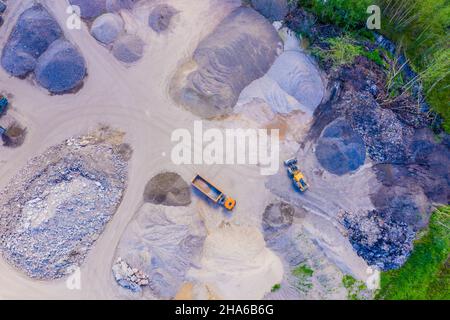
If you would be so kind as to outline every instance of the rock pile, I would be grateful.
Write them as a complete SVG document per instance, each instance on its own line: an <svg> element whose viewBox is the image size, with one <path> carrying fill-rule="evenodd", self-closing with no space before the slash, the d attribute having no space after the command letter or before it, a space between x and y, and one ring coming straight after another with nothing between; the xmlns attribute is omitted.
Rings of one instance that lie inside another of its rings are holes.
<svg viewBox="0 0 450 320"><path fill-rule="evenodd" d="M413 247L412 243L415 237L415 232L405 223L394 220L384 213L376 210L360 214L351 214L345 213L342 219L343 225L347 228L349 235L349 239L356 252L367 261L369 265L373 265L378 267L383 270L396 269L403 265L407 259Z"/></svg>
<svg viewBox="0 0 450 320"><path fill-rule="evenodd" d="M365 145L360 135L353 130L346 120L339 118L335 120L324 129L316 147L316 156L321 165L330 172L338 175L342 175L357 170L360 166L364 164L366 152Z"/></svg>
<svg viewBox="0 0 450 320"><path fill-rule="evenodd" d="M0 193L0 249L4 259L33 278L44 280L60 278L73 271L74 267L81 265L91 247L115 212L121 201L126 186L127 174L127 163L119 152L119 146L103 140L97 140L96 135L68 139L65 143L50 148L43 154L32 159L11 181L5 190Z"/></svg>
<svg viewBox="0 0 450 320"><path fill-rule="evenodd" d="M86 74L86 69L85 62L78 50L74 45L64 39L63 33L57 22L41 4L35 4L20 15L16 24L11 33L2 53L1 62L4 69L13 76L20 77L25 77L30 73L34 71L39 83L48 90L53 93L63 93L72 90L80 85Z"/></svg>
<svg viewBox="0 0 450 320"><path fill-rule="evenodd" d="M119 257L114 265L113 265L112 269L114 277L118 284L124 288L132 291L133 292L141 292L141 287L149 285L149 277L145 273L141 271L136 268L132 268L129 264L120 257Z"/></svg>

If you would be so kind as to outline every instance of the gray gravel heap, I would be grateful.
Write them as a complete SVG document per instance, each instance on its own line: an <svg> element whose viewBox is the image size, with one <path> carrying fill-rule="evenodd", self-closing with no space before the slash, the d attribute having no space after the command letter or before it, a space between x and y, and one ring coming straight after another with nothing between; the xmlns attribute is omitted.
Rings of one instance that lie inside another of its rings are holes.
<svg viewBox="0 0 450 320"><path fill-rule="evenodd" d="M34 70L38 59L47 49L51 43L63 36L63 32L56 21L41 4L36 4L24 11L19 17L16 24L11 33L2 53L1 63L4 69L13 76L23 77Z"/></svg>
<svg viewBox="0 0 450 320"><path fill-rule="evenodd" d="M0 14L5 12L5 11L7 7L7 5L1 0L0 1Z"/></svg>
<svg viewBox="0 0 450 320"><path fill-rule="evenodd" d="M116 59L122 62L129 63L137 62L143 57L144 51L144 43L138 36L132 35L123 35L116 41L115 41L112 52Z"/></svg>
<svg viewBox="0 0 450 320"><path fill-rule="evenodd" d="M148 22L150 27L157 32L161 32L165 30L169 27L172 17L177 13L177 10L171 6L164 4L162 4L155 7L150 14Z"/></svg>
<svg viewBox="0 0 450 320"><path fill-rule="evenodd" d="M69 0L70 4L80 7L80 13L82 18L88 19L92 19L97 17L106 12L106 0Z"/></svg>
<svg viewBox="0 0 450 320"><path fill-rule="evenodd" d="M288 0L251 0L251 3L254 8L264 16L272 21L276 21L284 19L288 12Z"/></svg>
<svg viewBox="0 0 450 320"><path fill-rule="evenodd" d="M35 71L36 79L41 86L53 93L63 93L73 89L80 85L86 74L86 67L84 59L75 46L68 41L60 39L52 43L46 52L39 57Z"/></svg>
<svg viewBox="0 0 450 320"><path fill-rule="evenodd" d="M95 19L92 25L91 29L91 33L94 38L100 42L104 44L109 44L115 41L124 30L124 25L123 21L121 17L115 14L111 13L107 13L102 15Z"/></svg>
<svg viewBox="0 0 450 320"><path fill-rule="evenodd" d="M365 161L366 151L364 142L360 135L352 129L352 128L344 118L339 118L335 120L325 128L318 142L316 149L316 156L321 165L328 171L338 175L342 175L357 170Z"/></svg>

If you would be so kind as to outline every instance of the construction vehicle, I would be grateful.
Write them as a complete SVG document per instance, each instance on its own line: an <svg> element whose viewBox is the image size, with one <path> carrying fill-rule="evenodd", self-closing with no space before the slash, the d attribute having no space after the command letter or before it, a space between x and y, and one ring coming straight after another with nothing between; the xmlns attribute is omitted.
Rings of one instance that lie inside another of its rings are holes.
<svg viewBox="0 0 450 320"><path fill-rule="evenodd" d="M3 95L0 94L0 115L2 115L6 110L8 106L9 102L7 98Z"/></svg>
<svg viewBox="0 0 450 320"><path fill-rule="evenodd" d="M192 181L192 185L203 194L215 203L220 205L224 207L229 211L233 210L237 202L232 198L227 196L221 191L211 183L204 178L197 174Z"/></svg>
<svg viewBox="0 0 450 320"><path fill-rule="evenodd" d="M303 174L299 169L297 165L298 161L294 158L292 159L287 160L283 163L287 166L287 171L289 175L293 181L294 185L302 192L305 192L309 187Z"/></svg>
<svg viewBox="0 0 450 320"><path fill-rule="evenodd" d="M0 126L0 139L2 139L5 134L6 137L7 130L4 128Z"/></svg>

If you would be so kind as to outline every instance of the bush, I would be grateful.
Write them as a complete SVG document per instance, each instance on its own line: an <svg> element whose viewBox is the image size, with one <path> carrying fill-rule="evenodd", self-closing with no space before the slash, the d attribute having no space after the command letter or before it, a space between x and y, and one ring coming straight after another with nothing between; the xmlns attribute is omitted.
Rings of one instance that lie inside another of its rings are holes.
<svg viewBox="0 0 450 320"><path fill-rule="evenodd" d="M326 41L329 46L329 49L322 49L318 47L313 49L313 53L321 59L327 61L331 61L334 67L338 67L347 64L351 64L357 56L362 55L364 52L363 48L355 43L351 37L347 36L341 36L343 37L332 38Z"/></svg>
<svg viewBox="0 0 450 320"><path fill-rule="evenodd" d="M450 92L448 88L450 84L450 65L448 39L448 31L450 27L450 4L448 0L424 0L418 1L400 0L396 1L384 0L377 0L383 11L382 33L404 47L406 55L411 61L412 66L419 75L424 87L426 99L433 109L443 117L445 130L450 133Z"/></svg>
<svg viewBox="0 0 450 320"><path fill-rule="evenodd" d="M347 30L351 30L364 27L368 16L366 12L368 7L373 4L373 0L299 0L298 4L316 15L324 23L331 23Z"/></svg>
<svg viewBox="0 0 450 320"><path fill-rule="evenodd" d="M450 282L449 265L450 243L450 205L439 209L432 214L429 226L425 233L420 239L416 241L414 249L409 259L400 269L388 271L381 274L381 279L380 288L375 297L379 299L398 300L415 300L450 299Z"/></svg>

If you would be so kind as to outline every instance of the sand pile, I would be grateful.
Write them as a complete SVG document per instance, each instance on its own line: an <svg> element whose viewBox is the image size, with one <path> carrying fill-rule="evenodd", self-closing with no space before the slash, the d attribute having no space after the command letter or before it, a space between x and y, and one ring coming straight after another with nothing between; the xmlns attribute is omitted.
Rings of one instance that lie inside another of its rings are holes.
<svg viewBox="0 0 450 320"><path fill-rule="evenodd" d="M205 236L205 229L195 213L183 207L181 208L159 206L144 204L130 223L125 231L117 248L116 255L129 265L131 269L139 270L141 274L141 279L148 279L148 284L136 282L139 278L126 280L118 267L113 268L113 273L118 284L122 287L136 293L141 293L155 297L169 299L174 297L185 280L187 271L198 263Z"/></svg>
<svg viewBox="0 0 450 320"><path fill-rule="evenodd" d="M274 63L268 71L266 75L255 81L245 88L240 95L238 105L243 105L248 103L254 99L260 99L265 101L276 113L287 114L293 111L298 110L302 111L312 117L313 112L323 99L325 90L323 82L320 75L319 69L313 61L300 47L299 41L293 33L286 29L282 29L281 33L284 39L284 52L276 59Z"/></svg>
<svg viewBox="0 0 450 320"><path fill-rule="evenodd" d="M276 31L267 20L251 8L239 7L231 13L217 26L215 30L200 43L194 53L192 60L179 70L179 74L175 77L172 90L172 94L177 101L194 113L204 117L227 114L232 111L242 90L253 81L263 76L268 70L276 58L280 40Z"/></svg>
<svg viewBox="0 0 450 320"><path fill-rule="evenodd" d="M191 269L189 276L198 282L205 284L212 294L222 299L261 299L277 283L281 282L283 275L283 266L279 258L267 248L261 233L256 227L242 227L233 225L223 224L220 228L210 233L205 241L200 269Z"/></svg>
<svg viewBox="0 0 450 320"><path fill-rule="evenodd" d="M147 184L144 193L144 201L155 204L170 206L188 206L191 202L191 190L188 184L183 180L181 176L176 173L170 172L166 172L154 176Z"/></svg>

